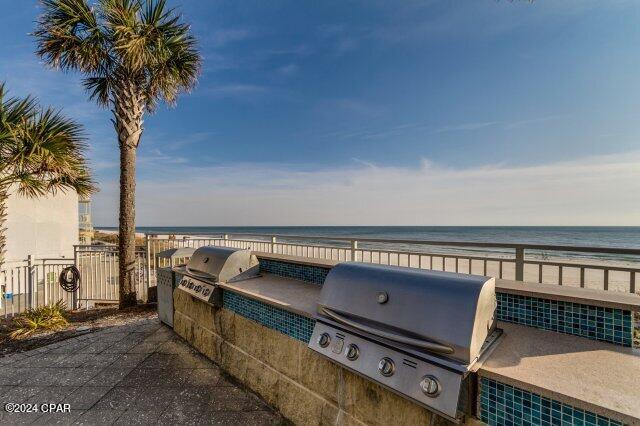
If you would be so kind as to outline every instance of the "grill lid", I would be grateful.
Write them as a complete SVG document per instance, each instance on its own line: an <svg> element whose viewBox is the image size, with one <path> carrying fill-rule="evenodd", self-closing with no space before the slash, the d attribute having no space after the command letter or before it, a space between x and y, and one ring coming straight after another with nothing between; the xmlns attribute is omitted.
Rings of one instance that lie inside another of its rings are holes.
<svg viewBox="0 0 640 426"><path fill-rule="evenodd" d="M256 256L252 254L251 250L246 250L235 248L211 246L197 248L186 265L186 271L191 275L205 279L221 282L228 282L257 275L259 268L259 262Z"/></svg>
<svg viewBox="0 0 640 426"><path fill-rule="evenodd" d="M337 264L329 273L322 288L318 304L319 319L328 318L347 327L400 346L408 346L414 349L440 354L466 364L472 364L479 355L484 341L495 328L495 316L496 302L494 278L445 272L353 262Z"/></svg>

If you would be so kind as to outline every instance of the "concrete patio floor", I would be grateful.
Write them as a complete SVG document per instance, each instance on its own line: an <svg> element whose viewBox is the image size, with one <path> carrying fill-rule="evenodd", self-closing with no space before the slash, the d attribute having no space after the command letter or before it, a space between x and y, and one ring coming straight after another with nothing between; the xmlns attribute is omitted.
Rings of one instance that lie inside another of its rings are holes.
<svg viewBox="0 0 640 426"><path fill-rule="evenodd" d="M227 380L216 365L193 350L169 328L159 324L157 318L145 319L122 326L116 326L70 339L31 351L0 358L0 424L61 424L96 425L173 424L189 425L212 424L273 425L284 421L256 396ZM71 411L67 413L6 413L5 403L24 403L29 404L62 403L70 404Z"/></svg>

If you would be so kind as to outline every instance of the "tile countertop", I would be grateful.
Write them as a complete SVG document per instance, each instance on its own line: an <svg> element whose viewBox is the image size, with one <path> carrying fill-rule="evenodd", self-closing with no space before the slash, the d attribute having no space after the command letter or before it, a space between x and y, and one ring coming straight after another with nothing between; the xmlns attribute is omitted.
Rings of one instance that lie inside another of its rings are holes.
<svg viewBox="0 0 640 426"><path fill-rule="evenodd" d="M588 289L576 287L516 281L503 279L496 279L496 288L498 292L549 299L585 304L589 305L615 308L640 312L640 295L621 292ZM318 259L287 255L259 252L254 252L259 258L320 267L330 268L341 262L333 260Z"/></svg>
<svg viewBox="0 0 640 426"><path fill-rule="evenodd" d="M233 283L221 283L220 285L223 289L235 292L252 299L255 299L268 304L306 317L312 317L316 310L316 302L319 297L321 286L316 284L283 277L271 274L263 274L259 277Z"/></svg>
<svg viewBox="0 0 640 426"><path fill-rule="evenodd" d="M571 335L567 335L514 324L499 323L504 332L502 340L479 370L480 375L587 410L630 424L640 424L640 351Z"/></svg>
<svg viewBox="0 0 640 426"><path fill-rule="evenodd" d="M479 370L478 374L508 384L629 424L640 424L640 351L584 338L507 323L499 323L504 330L503 338ZM225 289L307 317L313 317L322 286L265 273L262 277L234 283L220 285Z"/></svg>

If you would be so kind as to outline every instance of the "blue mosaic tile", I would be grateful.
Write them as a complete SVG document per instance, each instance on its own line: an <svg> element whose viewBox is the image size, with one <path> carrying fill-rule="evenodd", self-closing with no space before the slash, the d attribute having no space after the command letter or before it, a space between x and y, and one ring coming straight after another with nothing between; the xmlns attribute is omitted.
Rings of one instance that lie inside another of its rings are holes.
<svg viewBox="0 0 640 426"><path fill-rule="evenodd" d="M553 425L615 426L623 424L619 422L560 402L549 398L483 377L480 380L479 407L479 418L488 425L511 426L540 425L548 426Z"/></svg>
<svg viewBox="0 0 640 426"><path fill-rule="evenodd" d="M502 293L497 293L498 304L497 313L498 320L515 323L567 334L571 334L624 346L631 347L633 342L633 315L631 311L626 310L593 306L583 304Z"/></svg>
<svg viewBox="0 0 640 426"><path fill-rule="evenodd" d="M291 263L267 259L260 259L260 270L263 272L318 284L323 284L330 269L324 267Z"/></svg>
<svg viewBox="0 0 640 426"><path fill-rule="evenodd" d="M233 292L224 290L223 293L223 307L265 326L302 341L308 343L311 337L315 323L314 320L243 296Z"/></svg>

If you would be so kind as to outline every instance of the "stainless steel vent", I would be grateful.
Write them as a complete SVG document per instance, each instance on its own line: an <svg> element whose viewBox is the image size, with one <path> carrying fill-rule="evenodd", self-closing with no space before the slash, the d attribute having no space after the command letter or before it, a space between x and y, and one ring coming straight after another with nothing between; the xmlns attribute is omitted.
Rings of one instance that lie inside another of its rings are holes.
<svg viewBox="0 0 640 426"><path fill-rule="evenodd" d="M350 369L374 380L396 392L412 399L452 420L459 421L465 409L462 389L470 372L500 333L496 328L495 310L497 305L494 278L408 268L349 262L337 265L329 273L323 286L318 304L317 321L309 347Z"/></svg>
<svg viewBox="0 0 640 426"><path fill-rule="evenodd" d="M234 282L259 276L259 262L256 256L249 250L225 247L205 246L197 249L190 258L186 266L175 268L176 272L184 275L178 286L179 289L188 293L195 297L215 305L220 305L220 292L216 284L222 282Z"/></svg>

